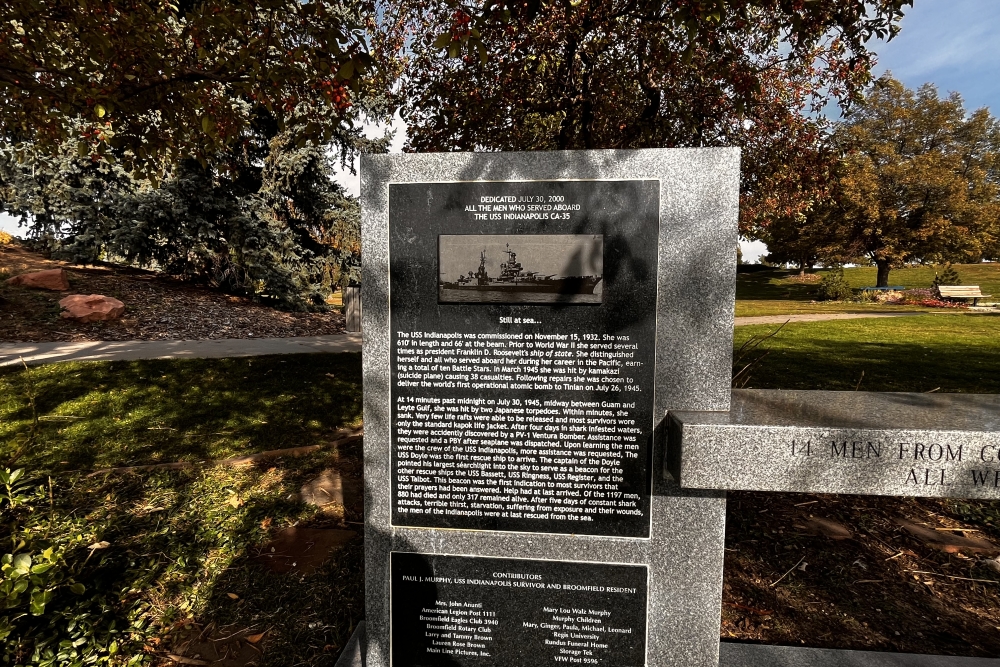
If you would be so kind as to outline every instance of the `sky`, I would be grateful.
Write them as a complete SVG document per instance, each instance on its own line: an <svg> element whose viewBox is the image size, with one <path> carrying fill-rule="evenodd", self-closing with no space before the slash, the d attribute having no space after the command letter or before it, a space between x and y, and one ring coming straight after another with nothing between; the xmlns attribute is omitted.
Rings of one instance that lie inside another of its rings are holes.
<svg viewBox="0 0 1000 667"><path fill-rule="evenodd" d="M943 96L952 90L960 92L969 111L985 106L995 115L1000 115L1000 0L914 0L914 7L906 9L900 34L889 42L877 41L869 44L880 60L874 74L879 75L888 70L908 87L915 88L926 82L935 83ZM396 131L391 151L399 153L405 140L405 124L397 117L392 126ZM337 178L352 195L359 192L359 178L356 174L342 173ZM743 245L745 261L753 261L766 250L763 243L745 243ZM17 234L16 222L0 213L0 228ZM381 133L382 128L366 126L365 131L371 136Z"/></svg>
<svg viewBox="0 0 1000 667"><path fill-rule="evenodd" d="M887 71L909 88L916 88L928 82L936 84L942 97L955 90L962 95L967 112L986 106L994 116L1000 114L1000 0L914 0L914 6L906 9L900 33L890 41L874 41L868 45L878 56L878 63L873 75L879 76ZM745 261L754 262L767 251L762 242L741 242Z"/></svg>

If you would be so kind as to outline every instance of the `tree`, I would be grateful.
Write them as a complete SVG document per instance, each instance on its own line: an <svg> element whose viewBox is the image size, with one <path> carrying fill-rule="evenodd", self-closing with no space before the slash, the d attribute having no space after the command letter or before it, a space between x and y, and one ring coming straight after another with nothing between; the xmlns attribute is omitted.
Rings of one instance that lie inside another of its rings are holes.
<svg viewBox="0 0 1000 667"><path fill-rule="evenodd" d="M363 0L240 0L228 3L211 0L113 0L106 2L80 2L76 0L10 0L0 4L0 140L26 146L30 155L60 150L70 140L80 155L121 160L126 170L154 176L185 158L194 158L205 164L219 151L241 144L261 107L272 114L281 128L294 127L297 143L335 141L347 150L354 144L355 98L367 87L385 85L381 77L392 76L391 67L374 67L366 30L374 26L374 3ZM372 30L377 42L388 43L393 39Z"/></svg>
<svg viewBox="0 0 1000 667"><path fill-rule="evenodd" d="M1000 123L984 108L967 115L957 92L942 99L933 85L927 83L913 92L887 74L874 83L865 105L857 107L837 128L833 136L840 154L831 206L822 212L823 221L837 242L824 253L833 259L847 260L865 258L877 266L877 285L886 287L891 268L912 261L978 261L996 252L1000 225Z"/></svg>
<svg viewBox="0 0 1000 667"><path fill-rule="evenodd" d="M296 309L321 307L332 283L342 274L356 273L360 262L358 205L334 180L330 154L320 146L297 146L293 134L279 133L266 144L267 152L258 157L249 149L222 154L205 168L193 158L179 162L157 186L130 177L119 165L78 156L70 141L54 154L41 153L20 164L11 149L0 153L0 188L8 211L21 216L29 228L29 238L52 253L84 263L106 260L158 269L166 273L208 283L229 292L272 301Z"/></svg>
<svg viewBox="0 0 1000 667"><path fill-rule="evenodd" d="M832 100L848 106L868 82L872 59L864 44L872 35L891 36L897 29L904 0L804 2L789 0L730 0L723 2L593 0L482 4L410 0L406 4L416 37L404 79L408 96L402 108L410 130L409 150L531 150L739 145L744 149L742 234L754 237L776 215L792 216L812 205L814 188L824 179L823 164L799 157L824 134L824 121L814 113ZM440 59L442 48L455 58Z"/></svg>

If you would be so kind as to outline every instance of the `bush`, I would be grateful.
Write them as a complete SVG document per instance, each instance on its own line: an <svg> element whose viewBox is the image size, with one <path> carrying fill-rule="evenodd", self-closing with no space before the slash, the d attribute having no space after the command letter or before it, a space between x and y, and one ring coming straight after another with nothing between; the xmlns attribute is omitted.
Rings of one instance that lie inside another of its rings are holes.
<svg viewBox="0 0 1000 667"><path fill-rule="evenodd" d="M843 268L837 268L824 275L817 288L817 299L821 301L843 301L851 299L854 292L844 277Z"/></svg>
<svg viewBox="0 0 1000 667"><path fill-rule="evenodd" d="M943 270L939 275L936 271L932 285L935 287L942 285L961 285L962 283L957 271L954 268L950 262L945 265Z"/></svg>
<svg viewBox="0 0 1000 667"><path fill-rule="evenodd" d="M14 237L10 234L0 229L0 245L8 245L12 243Z"/></svg>
<svg viewBox="0 0 1000 667"><path fill-rule="evenodd" d="M112 664L118 651L115 623L101 597L93 594L77 579L96 545L89 550L84 548L92 537L87 527L78 521L69 522L57 520L49 509L44 485L26 480L23 469L0 469L0 516L3 520L0 536L12 551L0 553L0 663L7 665L52 667ZM38 521L37 517L49 513L48 520Z"/></svg>

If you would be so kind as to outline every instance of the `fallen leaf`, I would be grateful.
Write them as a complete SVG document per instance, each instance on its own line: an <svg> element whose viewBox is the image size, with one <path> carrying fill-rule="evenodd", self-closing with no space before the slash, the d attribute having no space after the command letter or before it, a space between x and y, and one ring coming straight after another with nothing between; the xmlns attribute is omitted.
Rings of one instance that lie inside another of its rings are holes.
<svg viewBox="0 0 1000 667"><path fill-rule="evenodd" d="M234 508L240 507L243 503L239 496L234 494L227 500L228 504Z"/></svg>
<svg viewBox="0 0 1000 667"><path fill-rule="evenodd" d="M100 550L108 548L110 545L110 543L106 541L101 541L90 545L88 548L92 551Z"/></svg>
<svg viewBox="0 0 1000 667"><path fill-rule="evenodd" d="M177 663L186 665L207 666L211 664L210 662L203 660L185 657L170 653L168 653L166 657Z"/></svg>
<svg viewBox="0 0 1000 667"><path fill-rule="evenodd" d="M252 635L245 636L246 641L252 644L257 644L263 637L265 633L264 632Z"/></svg>
<svg viewBox="0 0 1000 667"><path fill-rule="evenodd" d="M238 600L239 598L239 596L237 594L229 592L227 595L230 598L234 600Z"/></svg>

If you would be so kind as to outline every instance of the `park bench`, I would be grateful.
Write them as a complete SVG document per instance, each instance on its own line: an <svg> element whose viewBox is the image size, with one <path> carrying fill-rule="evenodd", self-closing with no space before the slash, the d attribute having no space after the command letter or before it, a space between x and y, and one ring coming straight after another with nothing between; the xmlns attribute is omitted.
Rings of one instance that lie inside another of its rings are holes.
<svg viewBox="0 0 1000 667"><path fill-rule="evenodd" d="M938 285L937 288L939 296L943 299L973 299L973 306L978 305L978 299L993 296L988 294L982 294L979 285L961 286Z"/></svg>

